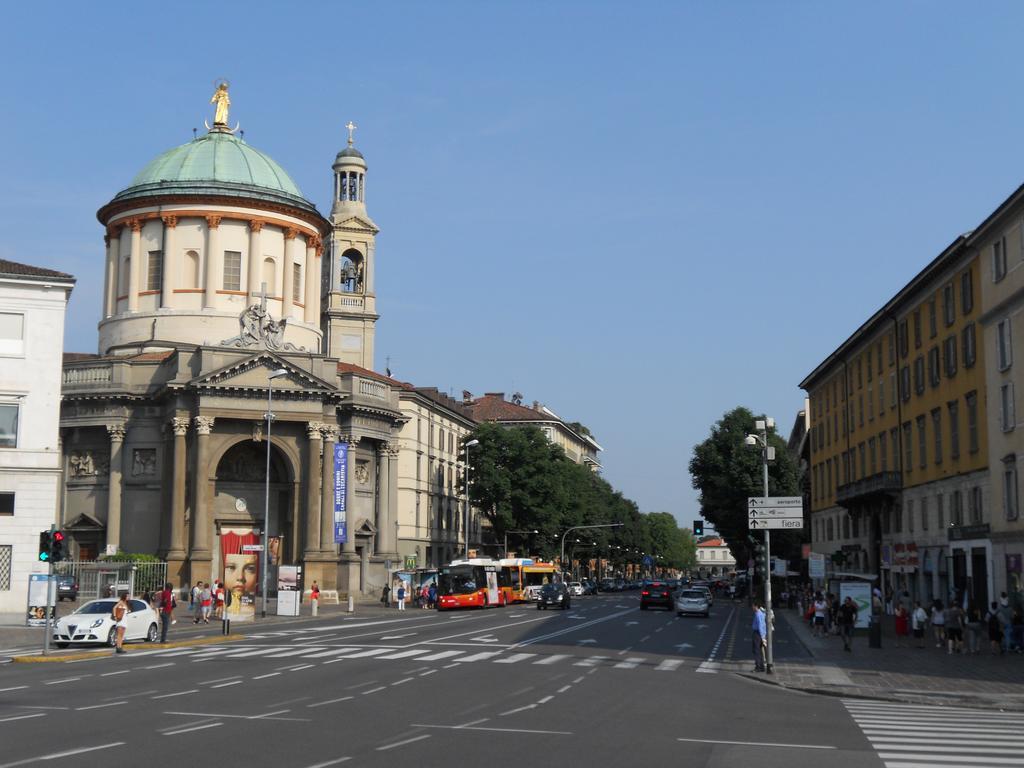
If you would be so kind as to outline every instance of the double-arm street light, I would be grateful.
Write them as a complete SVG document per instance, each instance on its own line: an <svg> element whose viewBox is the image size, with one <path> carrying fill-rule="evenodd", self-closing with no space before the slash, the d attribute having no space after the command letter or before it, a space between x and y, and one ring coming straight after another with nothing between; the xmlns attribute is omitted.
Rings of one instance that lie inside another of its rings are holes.
<svg viewBox="0 0 1024 768"><path fill-rule="evenodd" d="M271 437L273 416L272 411L272 389L274 379L287 375L289 370L281 368L268 373L268 407L266 416L267 424L267 440L265 490L265 511L263 524L261 560L262 564L261 573L261 617L266 618L267 600L268 543L269 517L270 480L271 443Z"/></svg>
<svg viewBox="0 0 1024 768"><path fill-rule="evenodd" d="M470 472L469 461L469 448L478 446L480 443L478 439L473 439L464 443L464 484L465 488L464 531L465 542L464 559L469 560L469 537L470 515L469 473Z"/></svg>
<svg viewBox="0 0 1024 768"><path fill-rule="evenodd" d="M504 542L503 549L504 557L508 558L508 534L522 534L527 535L532 534L536 535L540 532L535 529L530 530L507 530L504 534Z"/></svg>
<svg viewBox="0 0 1024 768"><path fill-rule="evenodd" d="M574 526L567 529L563 534L561 538L561 554L559 563L564 572L565 537L572 531L588 529L609 528L623 527L623 523L612 523L610 524L604 524L588 525Z"/></svg>
<svg viewBox="0 0 1024 768"><path fill-rule="evenodd" d="M771 674L773 670L773 639L772 602L770 560L770 529L764 528L765 550L765 572L764 583L766 634L766 655L765 660L766 672ZM768 431L776 426L773 418L755 420L755 429L760 434L748 434L744 442L748 446L761 448L762 460L763 495L767 498L769 494L769 477L768 462L774 459L774 448L768 444Z"/></svg>

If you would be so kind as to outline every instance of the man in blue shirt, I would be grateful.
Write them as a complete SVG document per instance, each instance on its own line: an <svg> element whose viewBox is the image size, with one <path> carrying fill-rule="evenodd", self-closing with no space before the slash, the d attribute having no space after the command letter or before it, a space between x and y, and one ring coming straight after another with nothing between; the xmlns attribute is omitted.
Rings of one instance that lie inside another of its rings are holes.
<svg viewBox="0 0 1024 768"><path fill-rule="evenodd" d="M755 671L766 671L766 660L767 632L765 612L761 600L754 600L754 612L752 626L752 643L755 662Z"/></svg>

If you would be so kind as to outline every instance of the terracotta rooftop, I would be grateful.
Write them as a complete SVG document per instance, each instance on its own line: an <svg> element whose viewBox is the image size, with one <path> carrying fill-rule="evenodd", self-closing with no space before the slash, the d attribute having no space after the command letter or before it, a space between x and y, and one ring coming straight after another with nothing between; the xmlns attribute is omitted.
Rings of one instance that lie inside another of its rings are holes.
<svg viewBox="0 0 1024 768"><path fill-rule="evenodd" d="M4 259L0 259L0 276L5 276L56 279L68 282L74 282L75 278L72 275L55 270L27 265Z"/></svg>
<svg viewBox="0 0 1024 768"><path fill-rule="evenodd" d="M723 540L719 537L715 537L697 543L696 547L721 547L726 546Z"/></svg>
<svg viewBox="0 0 1024 768"><path fill-rule="evenodd" d="M387 376L354 364L339 362L337 368L339 374L348 373L352 373L386 383L398 388L408 390L413 390L416 388L411 384L406 382L402 382Z"/></svg>
<svg viewBox="0 0 1024 768"><path fill-rule="evenodd" d="M535 410L531 408L504 400L504 393L487 393L474 400L467 407L472 417L479 422L514 421L558 421L555 417Z"/></svg>

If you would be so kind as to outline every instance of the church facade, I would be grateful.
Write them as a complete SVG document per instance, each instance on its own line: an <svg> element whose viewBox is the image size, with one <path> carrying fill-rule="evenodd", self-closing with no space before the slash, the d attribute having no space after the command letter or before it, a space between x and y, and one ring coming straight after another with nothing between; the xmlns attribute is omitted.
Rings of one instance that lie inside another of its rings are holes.
<svg viewBox="0 0 1024 768"><path fill-rule="evenodd" d="M365 211L365 160L350 140L333 162L333 201L329 217L323 217L278 164L243 141L227 124L227 108L220 103L210 132L157 157L96 214L105 229L106 254L98 353L65 355L60 426L64 476L60 520L79 560L121 552L157 554L169 563L169 578L177 585L224 578L230 560L245 556L247 569L259 568L259 557L248 554L261 539L265 518L272 563L303 565L305 582L355 593L370 593L387 582L386 565L399 568L399 434L406 421L397 383L372 371L376 304L374 272L376 226Z"/></svg>

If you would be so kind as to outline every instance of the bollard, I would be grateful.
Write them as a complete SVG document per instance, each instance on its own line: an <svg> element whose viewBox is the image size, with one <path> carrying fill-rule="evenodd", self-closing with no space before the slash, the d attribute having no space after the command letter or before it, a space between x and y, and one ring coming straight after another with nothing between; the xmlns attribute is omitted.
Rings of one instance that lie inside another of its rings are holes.
<svg viewBox="0 0 1024 768"><path fill-rule="evenodd" d="M347 613L354 613L354 597L350 594L347 599Z"/></svg>
<svg viewBox="0 0 1024 768"><path fill-rule="evenodd" d="M311 614L314 618L318 616L318 599L311 599Z"/></svg>

